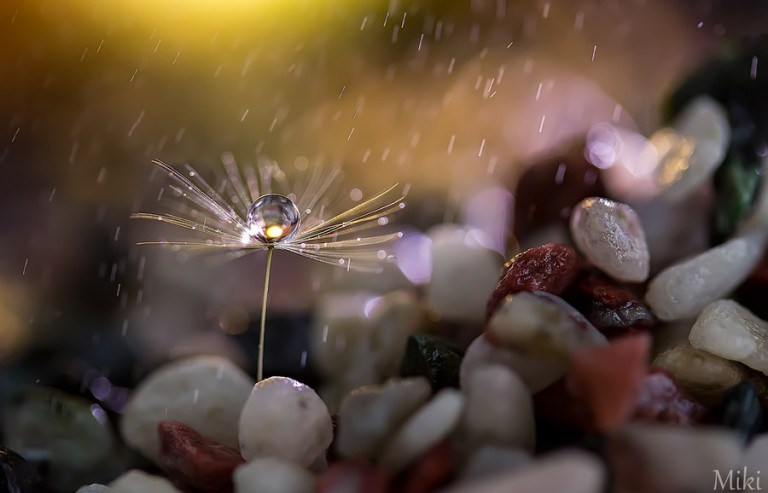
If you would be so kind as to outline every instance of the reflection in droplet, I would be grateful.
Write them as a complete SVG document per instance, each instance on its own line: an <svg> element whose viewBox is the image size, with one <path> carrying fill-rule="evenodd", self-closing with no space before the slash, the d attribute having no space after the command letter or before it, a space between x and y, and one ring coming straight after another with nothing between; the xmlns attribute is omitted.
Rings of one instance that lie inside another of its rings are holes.
<svg viewBox="0 0 768 493"><path fill-rule="evenodd" d="M292 237L298 229L300 222L300 212L294 203L287 197L277 194L268 194L262 196L253 203L249 209L247 219L248 231L251 236L265 243L272 244Z"/></svg>

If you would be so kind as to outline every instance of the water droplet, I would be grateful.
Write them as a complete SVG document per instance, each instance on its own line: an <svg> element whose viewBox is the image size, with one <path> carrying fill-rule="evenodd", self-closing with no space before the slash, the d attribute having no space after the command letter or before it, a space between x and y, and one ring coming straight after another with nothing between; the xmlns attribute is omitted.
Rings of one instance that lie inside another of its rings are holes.
<svg viewBox="0 0 768 493"><path fill-rule="evenodd" d="M291 237L297 232L300 222L300 213L296 205L288 198L279 194L268 194L260 197L250 206L247 216L247 224L251 236L265 243L271 244L282 241Z"/></svg>

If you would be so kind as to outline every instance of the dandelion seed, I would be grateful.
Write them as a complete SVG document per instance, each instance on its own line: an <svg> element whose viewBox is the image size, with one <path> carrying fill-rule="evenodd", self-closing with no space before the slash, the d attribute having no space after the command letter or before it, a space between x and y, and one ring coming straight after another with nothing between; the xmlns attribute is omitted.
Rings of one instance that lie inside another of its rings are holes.
<svg viewBox="0 0 768 493"><path fill-rule="evenodd" d="M170 187L178 193L170 205L171 211L163 213L134 213L131 218L160 221L192 233L193 237L170 241L148 241L138 243L146 245L163 245L194 252L222 252L236 258L262 249L267 251L261 315L257 378L262 380L266 312L272 257L275 250L285 250L316 261L357 271L380 272L382 259L387 260L393 258L380 247L401 237L400 233L364 235L359 234L387 223L389 215L404 208L404 193L397 193L397 184L366 200L358 199L357 188L352 198L360 201L353 206L324 220L326 207L333 202L330 191L341 175L340 166L336 165L328 169L320 166L306 171L304 180L293 187L289 185L286 175L275 162L261 161L257 170L238 167L232 155L228 153L221 156L226 177L217 190L188 165L180 171L159 160L152 161L175 183Z"/></svg>

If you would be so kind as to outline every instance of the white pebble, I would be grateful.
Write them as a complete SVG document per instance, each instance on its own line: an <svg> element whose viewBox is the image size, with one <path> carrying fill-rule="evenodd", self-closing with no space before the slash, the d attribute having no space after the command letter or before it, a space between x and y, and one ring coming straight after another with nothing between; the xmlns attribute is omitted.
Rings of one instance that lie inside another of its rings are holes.
<svg viewBox="0 0 768 493"><path fill-rule="evenodd" d="M235 470L233 478L236 493L312 493L314 486L314 476L304 468L292 463L269 457L257 458Z"/></svg>
<svg viewBox="0 0 768 493"><path fill-rule="evenodd" d="M78 489L76 493L110 493L112 490L108 486L99 484L93 484L89 485L85 485Z"/></svg>
<svg viewBox="0 0 768 493"><path fill-rule="evenodd" d="M369 349L362 358L373 359L378 373L382 379L397 376L405 351L407 340L409 336L421 330L428 323L428 315L424 306L412 293L405 291L396 291L384 295L375 301L366 313L370 320L372 328L369 344Z"/></svg>
<svg viewBox="0 0 768 493"><path fill-rule="evenodd" d="M731 300L719 300L706 306L692 327L689 337L691 345L727 359L740 362L752 368L762 372L768 374L768 322L764 321L736 302Z"/></svg>
<svg viewBox="0 0 768 493"><path fill-rule="evenodd" d="M136 470L130 470L119 477L111 484L108 493L181 493L167 479L157 476L150 475L142 471Z"/></svg>
<svg viewBox="0 0 768 493"><path fill-rule="evenodd" d="M542 390L562 377L566 373L567 365L562 362L533 355L528 355L509 348L495 346L489 343L485 335L480 335L469 345L461 362L460 371L460 380L462 387L475 370L489 364L499 364L508 368L517 374L527 386L532 394Z"/></svg>
<svg viewBox="0 0 768 493"><path fill-rule="evenodd" d="M572 450L565 450L547 456L522 467L517 467L510 471L482 479L461 482L440 493L577 493L596 493L604 490L606 482L605 466L600 460L585 452Z"/></svg>
<svg viewBox="0 0 768 493"><path fill-rule="evenodd" d="M729 294L745 280L760 260L765 244L765 232L756 232L751 234L734 238L718 246L680 263L674 265L662 271L650 282L645 298L653 312L661 320L670 321L696 317L706 305Z"/></svg>
<svg viewBox="0 0 768 493"><path fill-rule="evenodd" d="M311 465L329 446L333 437L333 427L327 407L315 392L309 387L295 380L284 377L271 377L256 384L242 410L239 423L240 450L246 460L264 456L275 457L307 467Z"/></svg>
<svg viewBox="0 0 768 493"><path fill-rule="evenodd" d="M739 437L735 433L723 428L699 428L668 425L630 424L612 438L609 449L613 452L608 456L613 460L617 483L617 491L637 491L633 489L639 484L646 485L643 491L666 492L696 492L713 491L715 469L725 474L740 463L742 458L742 448Z"/></svg>
<svg viewBox="0 0 768 493"><path fill-rule="evenodd" d="M443 319L471 323L483 323L485 316L486 303L496 286L503 263L502 257L498 253L479 245L466 231L450 226L441 226L429 234L432 240L431 251L432 259L431 279L427 287L426 298L428 305L434 313Z"/></svg>
<svg viewBox="0 0 768 493"><path fill-rule="evenodd" d="M160 448L157 427L160 420L177 420L190 426L203 435L230 446L237 447L238 443L237 419L254 383L250 377L227 359L214 356L200 356L169 363L154 371L142 381L130 397L121 421L121 433L128 444L157 463Z"/></svg>
<svg viewBox="0 0 768 493"><path fill-rule="evenodd" d="M520 378L512 371L502 365L486 365L471 373L466 383L461 386L466 398L466 408L461 427L467 446L473 449L483 445L517 446L532 452L535 444L535 423L532 399L529 390Z"/></svg>
<svg viewBox="0 0 768 493"><path fill-rule="evenodd" d="M572 351L576 348L585 346L606 344L607 340L603 335L572 307L557 297L544 293L533 293L522 292L508 297L488 322L488 332L503 346L522 351L533 356L537 355L563 362L568 360Z"/></svg>
<svg viewBox="0 0 768 493"><path fill-rule="evenodd" d="M405 423L394 435L384 449L380 458L380 463L385 467L395 472L402 470L431 447L447 437L459 422L464 405L464 398L460 392L452 389L444 389L435 395L433 399L412 416Z"/></svg>
<svg viewBox="0 0 768 493"><path fill-rule="evenodd" d="M650 258L644 231L637 215L633 209L627 205L602 198L587 198L575 206L571 214L570 229L575 243L581 252L596 266L615 279L628 282L643 282L648 278Z"/></svg>
<svg viewBox="0 0 768 493"><path fill-rule="evenodd" d="M429 399L431 392L429 382L422 377L392 380L383 385L362 387L354 390L342 400L338 414L339 420L336 441L336 449L340 456L348 458L364 457L371 458L375 457L387 439L407 418Z"/></svg>
<svg viewBox="0 0 768 493"><path fill-rule="evenodd" d="M695 99L685 107L674 123L674 130L668 129L657 132L651 139L662 154L660 163L656 170L656 177L663 198L670 201L678 201L684 199L710 178L724 158L730 140L730 127L726 113L719 103L707 96L702 96Z"/></svg>

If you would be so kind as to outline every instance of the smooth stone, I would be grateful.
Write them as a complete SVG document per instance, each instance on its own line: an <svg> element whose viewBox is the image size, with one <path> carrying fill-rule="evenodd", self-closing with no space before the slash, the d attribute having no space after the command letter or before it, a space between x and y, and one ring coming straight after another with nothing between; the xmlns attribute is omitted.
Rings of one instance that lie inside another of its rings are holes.
<svg viewBox="0 0 768 493"><path fill-rule="evenodd" d="M392 477L390 473L365 461L357 460L353 461L342 461L336 463L316 479L314 493L389 493Z"/></svg>
<svg viewBox="0 0 768 493"><path fill-rule="evenodd" d="M239 437L241 453L246 460L264 456L274 457L293 462L305 467L310 466L331 444L333 437L333 426L327 407L313 389L292 379L284 377L271 377L256 383L242 410L239 421Z"/></svg>
<svg viewBox="0 0 768 493"><path fill-rule="evenodd" d="M649 277L650 259L643 228L635 211L627 205L602 198L586 198L574 207L570 221L570 228L574 241L579 249L591 262L608 275L620 281L633 282L643 282Z"/></svg>
<svg viewBox="0 0 768 493"><path fill-rule="evenodd" d="M518 448L503 447L492 445L486 445L476 450L469 458L462 469L460 476L464 480L477 479L496 475L500 473L508 472L530 463L531 459L530 453Z"/></svg>
<svg viewBox="0 0 768 493"><path fill-rule="evenodd" d="M138 470L130 470L119 477L109 485L108 493L182 493L174 487L171 482L164 478L158 476L154 476Z"/></svg>
<svg viewBox="0 0 768 493"><path fill-rule="evenodd" d="M678 345L658 355L654 360L652 366L666 371L674 377L684 392L706 405L716 405L721 402L726 392L747 378L745 368L737 363L720 357L703 350L686 345Z"/></svg>
<svg viewBox="0 0 768 493"><path fill-rule="evenodd" d="M758 398L758 393L754 382L749 380L741 383L728 391L724 397L719 419L720 424L737 432L746 443L762 430L764 421L762 406Z"/></svg>
<svg viewBox="0 0 768 493"><path fill-rule="evenodd" d="M108 493L112 491L108 486L99 484L92 484L83 486L79 489L78 489L76 493Z"/></svg>
<svg viewBox="0 0 768 493"><path fill-rule="evenodd" d="M422 376L426 378L435 391L448 387L459 387L459 370L464 353L461 349L438 337L426 334L416 334L409 337L403 359L400 368L400 377L413 377Z"/></svg>
<svg viewBox="0 0 768 493"><path fill-rule="evenodd" d="M447 438L432 447L413 464L403 476L400 492L405 493L429 493L446 484L451 480L456 471L458 456L452 444Z"/></svg>
<svg viewBox="0 0 768 493"><path fill-rule="evenodd" d="M699 96L688 104L677 117L673 125L675 132L668 129L655 133L651 140L663 153L656 171L657 182L662 190L661 195L664 199L675 202L685 199L712 176L725 157L730 137L730 127L725 109L716 101L708 96Z"/></svg>
<svg viewBox="0 0 768 493"><path fill-rule="evenodd" d="M698 402L693 400L682 392L676 381L664 371L652 368L649 373L644 377L635 401L635 407L632 418L637 421L673 424L687 426L711 421L709 410Z"/></svg>
<svg viewBox="0 0 768 493"><path fill-rule="evenodd" d="M765 230L768 226L768 180L762 180L761 184L757 192L757 196L755 200L753 211L743 222L739 228L743 231L749 231L759 229ZM768 158L763 157L761 167L761 176L768 176Z"/></svg>
<svg viewBox="0 0 768 493"><path fill-rule="evenodd" d="M368 314L372 328L368 352L364 357L373 358L379 375L383 378L389 378L397 375L406 350L407 341L410 336L422 330L428 323L427 312L424 306L412 293L405 291L396 291L384 295L374 303Z"/></svg>
<svg viewBox="0 0 768 493"><path fill-rule="evenodd" d="M476 243L466 231L453 226L442 226L432 230L429 235L432 240L431 251L432 261L431 278L426 290L426 301L432 312L443 320L481 324L485 319L486 304L497 283L503 260L499 254Z"/></svg>
<svg viewBox="0 0 768 493"><path fill-rule="evenodd" d="M29 458L38 458L46 464L46 477L60 489L72 490L88 481L103 481L108 479L114 467L115 438L106 413L101 407L86 400L51 388L35 387L21 394L20 399L10 404L3 412L4 445Z"/></svg>
<svg viewBox="0 0 768 493"><path fill-rule="evenodd" d="M603 335L572 307L557 297L543 293L530 293L522 292L508 297L490 320L487 327L487 336L493 344L514 349L530 355L537 355L563 362L567 362L572 351L576 348L585 346L607 344L607 340Z"/></svg>
<svg viewBox="0 0 768 493"><path fill-rule="evenodd" d="M159 461L160 445L157 428L161 420L175 420L187 424L205 436L232 447L238 447L237 420L253 386L253 380L227 359L214 356L201 356L168 363L154 371L141 382L131 395L125 409L120 426L122 436L130 446L155 462Z"/></svg>
<svg viewBox="0 0 768 493"><path fill-rule="evenodd" d="M571 493L594 493L602 491L606 483L606 473L604 464L592 455L585 452L573 450L565 450L541 458L505 473L500 473L487 478L463 481L447 489L441 491L441 493L538 493L544 492Z"/></svg>
<svg viewBox="0 0 768 493"><path fill-rule="evenodd" d="M201 435L192 428L182 423L175 421L161 421L158 428L161 445L161 456L160 461L164 470L175 484L202 492L218 493L232 491L232 473L239 466L245 462L241 455L239 450L222 444Z"/></svg>
<svg viewBox="0 0 768 493"><path fill-rule="evenodd" d="M490 344L485 335L480 335L469 345L462 360L460 368L460 383L462 387L474 371L488 364L499 364L508 368L517 374L526 385L531 393L535 393L547 387L559 379L565 374L567 365L557 361L533 355L528 355L518 351Z"/></svg>
<svg viewBox="0 0 768 493"><path fill-rule="evenodd" d="M337 452L341 457L350 458L363 457L374 458L391 434L413 413L428 400L431 394L430 383L423 377L401 379L393 379L382 385L362 387L354 390L344 398L339 409L338 416L339 421L335 444Z"/></svg>
<svg viewBox="0 0 768 493"><path fill-rule="evenodd" d="M692 258L669 267L657 275L649 284L645 299L655 315L661 320L670 321L696 317L706 305L729 294L747 278L759 261L765 246L766 235L762 232L757 232L744 236L735 238L719 246L706 251Z"/></svg>
<svg viewBox="0 0 768 493"><path fill-rule="evenodd" d="M511 446L533 451L535 444L535 422L533 404L530 392L524 382L513 372L505 366L496 364L481 367L469 375L468 379L462 387L465 397L466 404L461 426L462 436L469 448L474 449L486 445Z"/></svg>
<svg viewBox="0 0 768 493"><path fill-rule="evenodd" d="M434 396L432 400L411 416L391 438L384 448L380 457L380 465L394 472L400 471L410 464L430 448L448 436L458 424L464 407L464 398L460 392L452 389L443 389Z"/></svg>
<svg viewBox="0 0 768 493"><path fill-rule="evenodd" d="M46 491L45 485L36 468L23 457L15 452L4 447L0 447L0 490L4 493L40 493Z"/></svg>
<svg viewBox="0 0 768 493"><path fill-rule="evenodd" d="M663 425L648 425L634 424L628 426L612 437L609 443L609 457L613 462L619 492L651 492L660 493L712 491L715 477L712 471L717 470L725 474L740 463L742 456L742 445L736 434L721 428L700 428Z"/></svg>
<svg viewBox="0 0 768 493"><path fill-rule="evenodd" d="M735 145L731 145L725 160L715 173L714 182L716 195L712 225L711 243L716 244L724 242L741 228L755 210L755 203L762 185L762 162L764 158L757 155L753 149L740 149Z"/></svg>
<svg viewBox="0 0 768 493"><path fill-rule="evenodd" d="M313 493L315 477L305 469L293 463L270 457L257 458L235 470L234 477L235 493Z"/></svg>
<svg viewBox="0 0 768 493"><path fill-rule="evenodd" d="M691 329L689 340L692 346L706 351L729 360L737 361L768 375L768 322L761 320L748 310L732 300L718 300L705 307Z"/></svg>

